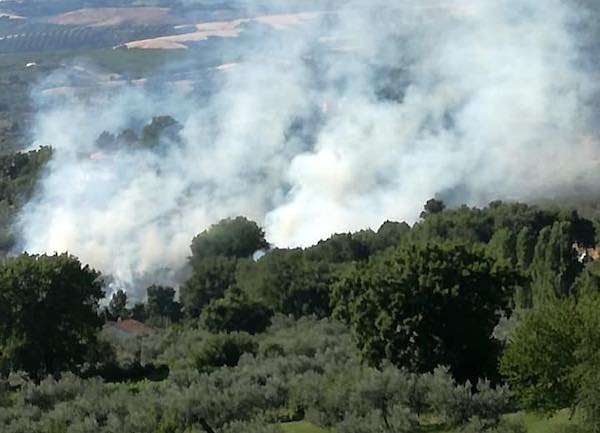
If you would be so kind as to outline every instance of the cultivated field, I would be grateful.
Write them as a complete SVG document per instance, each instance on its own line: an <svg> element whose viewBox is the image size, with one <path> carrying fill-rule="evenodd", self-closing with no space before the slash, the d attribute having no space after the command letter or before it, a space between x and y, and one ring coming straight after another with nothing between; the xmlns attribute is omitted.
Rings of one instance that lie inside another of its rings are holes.
<svg viewBox="0 0 600 433"><path fill-rule="evenodd" d="M303 24L308 21L316 19L320 14L315 13L300 13L296 14L274 15L259 16L254 18L240 19L230 21L210 22L195 25L195 31L176 35L151 38L129 42L125 45L129 48L152 49L187 49L186 43L193 42L204 41L211 37L230 38L238 37L242 31L241 25L247 23L258 23L266 25L276 30L280 30Z"/></svg>
<svg viewBox="0 0 600 433"><path fill-rule="evenodd" d="M93 27L131 25L156 25L175 24L180 23L180 20L172 14L170 8L152 7L132 7L128 8L84 8L53 16L48 19L49 23L61 25L88 26Z"/></svg>

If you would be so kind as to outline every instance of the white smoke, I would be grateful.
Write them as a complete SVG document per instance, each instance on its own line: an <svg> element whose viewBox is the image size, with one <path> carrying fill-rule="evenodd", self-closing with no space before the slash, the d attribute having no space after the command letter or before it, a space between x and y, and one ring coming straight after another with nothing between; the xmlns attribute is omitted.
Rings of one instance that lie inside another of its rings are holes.
<svg viewBox="0 0 600 433"><path fill-rule="evenodd" d="M454 203L483 204L492 199L524 199L551 197L576 186L594 186L600 150L590 128L589 96L595 93L594 81L580 65L579 38L569 29L578 19L572 6L561 0L468 0L439 3L374 1L348 4L343 11L321 15L291 32L270 33L252 45L241 63L224 71L211 100L190 100L176 91L156 94L143 88L125 87L115 94L89 96L41 109L35 131L36 143L52 145L56 151L34 199L26 206L19 221L24 250L32 252L70 251L123 284L134 286L149 273L182 268L193 236L221 218L243 214L264 225L270 242L280 246L309 245L336 232L378 227L385 219L415 221L426 199L437 195ZM168 113L183 123L182 144L165 143L159 150L123 150L100 154L93 142L103 130L120 131L133 122ZM385 90L402 96L384 99L379 92L389 74L400 71L401 79L389 82ZM176 278L168 272L159 278Z"/></svg>

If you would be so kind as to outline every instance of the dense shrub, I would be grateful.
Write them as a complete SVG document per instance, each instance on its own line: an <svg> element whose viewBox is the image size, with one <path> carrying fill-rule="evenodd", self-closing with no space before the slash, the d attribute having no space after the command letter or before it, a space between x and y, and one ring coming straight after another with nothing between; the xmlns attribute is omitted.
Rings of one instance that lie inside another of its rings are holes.
<svg viewBox="0 0 600 433"><path fill-rule="evenodd" d="M363 415L358 415L350 410L339 424L337 424L335 430L340 433L411 433L418 429L418 422L416 416L404 407L400 406L395 406L390 409L389 414L384 415L381 411L375 410Z"/></svg>
<svg viewBox="0 0 600 433"><path fill-rule="evenodd" d="M489 425L495 425L499 422L502 415L506 413L510 405L511 395L507 386L492 387L488 381L479 381L474 392L472 385L468 381L463 385L457 384L450 374L448 368L437 368L430 377L428 400L432 411L437 417L447 425L455 426L464 425L471 417L478 417Z"/></svg>
<svg viewBox="0 0 600 433"><path fill-rule="evenodd" d="M237 365L241 356L245 353L256 354L258 350L258 345L254 339L247 334L243 333L234 333L230 334L220 334L211 336L205 340L196 355L196 366L200 372L206 372L218 367L228 366L232 367Z"/></svg>
<svg viewBox="0 0 600 433"><path fill-rule="evenodd" d="M229 291L224 298L211 302L204 310L201 317L202 322L207 329L212 332L226 332L241 331L253 334L264 332L270 323L270 319L274 313L260 302L252 301L242 293L234 289Z"/></svg>

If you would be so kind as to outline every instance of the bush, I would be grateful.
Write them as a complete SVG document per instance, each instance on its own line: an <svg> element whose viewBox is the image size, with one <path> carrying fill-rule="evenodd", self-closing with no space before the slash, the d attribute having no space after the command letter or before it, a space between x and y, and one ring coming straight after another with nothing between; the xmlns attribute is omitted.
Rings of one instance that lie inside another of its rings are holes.
<svg viewBox="0 0 600 433"><path fill-rule="evenodd" d="M225 366L232 367L237 365L241 356L245 353L256 354L258 350L258 345L249 334L241 333L233 333L231 334L219 334L211 336L205 340L195 359L198 371L202 373L211 371L215 368Z"/></svg>
<svg viewBox="0 0 600 433"><path fill-rule="evenodd" d="M199 317L203 310L211 301L222 298L229 287L235 283L235 271L237 264L237 259L218 256L216 257L207 257L197 261L194 265L193 275L180 287L180 298L184 308L185 315L190 318L195 318Z"/></svg>
<svg viewBox="0 0 600 433"><path fill-rule="evenodd" d="M508 344L501 358L500 368L518 399L522 408L541 411L550 412L570 406L576 401L577 385L573 380L573 370L576 365L577 330L580 325L577 316L575 299L566 299L548 302L525 314L519 321L509 337Z"/></svg>
<svg viewBox="0 0 600 433"><path fill-rule="evenodd" d="M457 384L450 374L448 369L439 367L435 370L433 374L429 376L430 380L428 401L433 412L442 422L453 427L466 424L471 418L476 417L491 427L498 424L502 416L508 409L510 405L511 394L506 386L492 388L488 381L479 381L474 392L469 381L462 385Z"/></svg>
<svg viewBox="0 0 600 433"><path fill-rule="evenodd" d="M363 415L359 415L353 412L346 414L344 420L337 425L335 429L337 433L412 433L418 429L418 421L414 414L410 412L407 408L400 406L396 406L391 409L390 413L386 416L379 410L375 410Z"/></svg>
<svg viewBox="0 0 600 433"><path fill-rule="evenodd" d="M265 239L263 230L254 222L240 216L233 219L223 219L198 235L192 240L191 249L192 253L191 262L193 266L199 261L209 257L222 256L233 258L249 258L258 250L265 249L269 247L268 243Z"/></svg>
<svg viewBox="0 0 600 433"><path fill-rule="evenodd" d="M253 334L264 332L269 325L273 313L261 303L249 300L246 296L234 289L235 290L229 290L224 298L212 302L204 309L201 318L204 325L210 332L226 332L241 331Z"/></svg>

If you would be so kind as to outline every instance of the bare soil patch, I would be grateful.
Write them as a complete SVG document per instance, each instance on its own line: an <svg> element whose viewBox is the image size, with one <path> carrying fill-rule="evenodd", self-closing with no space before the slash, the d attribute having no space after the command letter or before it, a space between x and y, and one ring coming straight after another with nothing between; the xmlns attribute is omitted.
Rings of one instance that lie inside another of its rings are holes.
<svg viewBox="0 0 600 433"><path fill-rule="evenodd" d="M299 14L275 15L269 15L252 18L239 19L230 21L222 21L201 23L196 25L196 31L178 35L166 36L129 42L125 45L129 48L154 49L158 48L169 49L186 49L185 42L196 42L205 40L211 37L231 38L238 37L242 31L241 24L255 22L267 25L277 30L281 30L302 24L318 17L319 13L297 13Z"/></svg>

